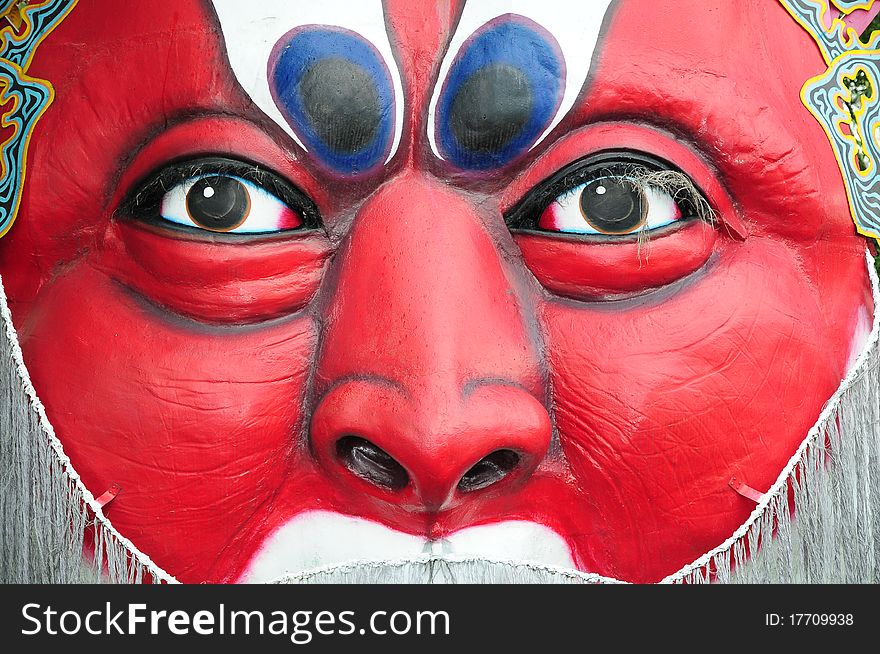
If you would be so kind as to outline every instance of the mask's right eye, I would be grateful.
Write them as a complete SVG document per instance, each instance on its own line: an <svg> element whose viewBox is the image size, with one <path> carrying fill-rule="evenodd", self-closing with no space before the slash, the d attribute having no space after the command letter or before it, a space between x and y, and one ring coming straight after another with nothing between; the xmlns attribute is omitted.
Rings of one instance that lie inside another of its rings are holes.
<svg viewBox="0 0 880 654"><path fill-rule="evenodd" d="M260 187L239 177L228 175L207 175L182 181L164 195L161 205L161 217L172 222L217 232L240 233L265 233L299 228L302 224L302 218L282 201Z"/></svg>
<svg viewBox="0 0 880 654"><path fill-rule="evenodd" d="M153 175L140 185L123 205L123 211L128 215L155 224L227 234L267 234L319 226L317 209L307 196L274 173L249 163L220 158L206 158L171 165Z"/></svg>

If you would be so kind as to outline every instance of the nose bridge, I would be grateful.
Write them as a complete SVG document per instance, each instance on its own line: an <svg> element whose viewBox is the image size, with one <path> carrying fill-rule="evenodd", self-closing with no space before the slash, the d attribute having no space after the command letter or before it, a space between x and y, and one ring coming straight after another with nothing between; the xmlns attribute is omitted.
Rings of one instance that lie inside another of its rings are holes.
<svg viewBox="0 0 880 654"><path fill-rule="evenodd" d="M498 249L467 197L418 175L408 175L386 184L359 212L340 260L335 291L328 310L318 374L319 381L331 382L346 376L372 375L393 380L417 398L428 394L433 402L447 402L461 395L466 384L481 379L497 379L522 385L540 396L541 386L536 345L531 342L514 289L510 285Z"/></svg>
<svg viewBox="0 0 880 654"><path fill-rule="evenodd" d="M547 451L551 430L549 416L543 404L544 391L536 345L530 340L524 317L497 247L468 198L437 183L411 174L385 185L360 211L337 260L337 279L326 308L322 347L316 370L316 397L310 432L313 452L328 472L362 490L377 494L407 509L419 508L430 513L487 487L511 488L533 472Z"/></svg>

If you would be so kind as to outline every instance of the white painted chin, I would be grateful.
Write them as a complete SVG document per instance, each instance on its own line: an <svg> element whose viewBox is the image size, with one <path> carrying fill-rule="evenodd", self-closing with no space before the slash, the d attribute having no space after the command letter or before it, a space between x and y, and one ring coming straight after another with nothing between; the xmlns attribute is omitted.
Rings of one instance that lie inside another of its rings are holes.
<svg viewBox="0 0 880 654"><path fill-rule="evenodd" d="M242 583L266 583L282 579L301 578L345 568L394 566L403 563L423 564L428 563L472 564L477 561L493 565L499 564L509 569L518 567L579 576L568 545L555 531L530 521L513 520L468 528L453 533L447 538L434 541L397 531L376 522L326 511L310 511L298 515L275 531L262 545L238 581Z"/></svg>

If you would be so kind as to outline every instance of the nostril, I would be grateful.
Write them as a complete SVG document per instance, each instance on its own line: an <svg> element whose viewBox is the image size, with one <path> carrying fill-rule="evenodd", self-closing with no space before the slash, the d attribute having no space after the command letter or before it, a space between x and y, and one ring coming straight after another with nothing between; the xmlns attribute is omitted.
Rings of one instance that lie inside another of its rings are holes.
<svg viewBox="0 0 880 654"><path fill-rule="evenodd" d="M336 444L336 453L339 460L344 466L354 474L378 486L396 491L402 490L409 482L409 477L405 469L389 454L366 439L349 435L339 439Z"/></svg>
<svg viewBox="0 0 880 654"><path fill-rule="evenodd" d="M458 484L459 492L465 493L479 490L495 484L512 472L520 464L520 454L508 449L500 449L491 453L479 461L464 474Z"/></svg>

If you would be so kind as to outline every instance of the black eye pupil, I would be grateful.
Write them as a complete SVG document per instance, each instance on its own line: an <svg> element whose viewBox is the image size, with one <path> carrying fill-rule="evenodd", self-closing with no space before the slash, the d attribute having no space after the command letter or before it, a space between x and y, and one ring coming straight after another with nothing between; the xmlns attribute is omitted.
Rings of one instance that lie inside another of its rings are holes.
<svg viewBox="0 0 880 654"><path fill-rule="evenodd" d="M215 231L229 231L241 225L249 215L251 203L248 191L242 182L232 177L224 176L212 176L199 179L187 193L186 204L189 216L198 226Z"/></svg>
<svg viewBox="0 0 880 654"><path fill-rule="evenodd" d="M641 188L630 180L605 177L588 183L581 194L580 205L584 218L598 231L610 234L623 234L631 232L642 224L645 218L646 203Z"/></svg>

